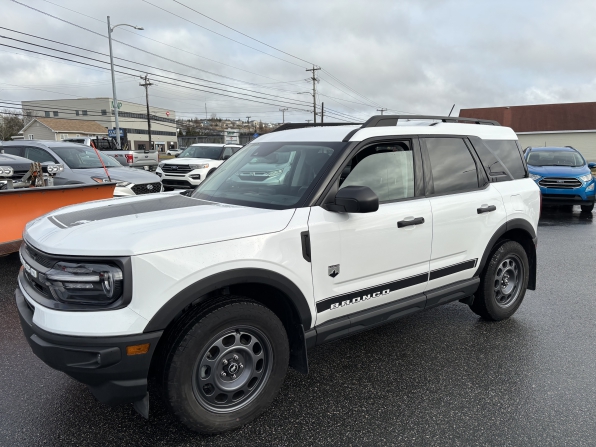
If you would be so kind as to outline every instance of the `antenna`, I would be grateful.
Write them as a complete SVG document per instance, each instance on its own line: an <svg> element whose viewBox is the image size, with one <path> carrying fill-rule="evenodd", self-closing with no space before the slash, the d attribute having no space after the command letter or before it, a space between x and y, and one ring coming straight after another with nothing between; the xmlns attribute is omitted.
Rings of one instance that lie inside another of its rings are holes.
<svg viewBox="0 0 596 447"><path fill-rule="evenodd" d="M452 112L453 112L455 105L454 103L449 113L448 117L450 117Z"/></svg>

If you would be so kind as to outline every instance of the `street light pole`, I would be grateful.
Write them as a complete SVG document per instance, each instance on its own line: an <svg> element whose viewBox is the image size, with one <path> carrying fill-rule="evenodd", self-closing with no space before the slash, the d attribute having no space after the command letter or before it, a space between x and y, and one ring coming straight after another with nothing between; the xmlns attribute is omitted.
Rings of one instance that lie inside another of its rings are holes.
<svg viewBox="0 0 596 447"><path fill-rule="evenodd" d="M117 148L120 149L121 147L120 132L118 112L118 103L116 89L115 76L113 60L112 39L111 35L115 28L119 26L128 26L138 30L142 30L144 28L126 24L118 24L111 28L110 21L110 16L107 16L108 33L109 45L110 59L111 73L112 82L113 98L113 104L112 104L114 111L116 131L116 136Z"/></svg>

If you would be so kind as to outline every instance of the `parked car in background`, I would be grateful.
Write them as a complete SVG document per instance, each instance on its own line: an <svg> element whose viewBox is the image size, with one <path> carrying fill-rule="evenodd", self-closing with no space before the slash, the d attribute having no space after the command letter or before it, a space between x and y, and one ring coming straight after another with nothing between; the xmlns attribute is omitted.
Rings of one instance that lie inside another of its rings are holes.
<svg viewBox="0 0 596 447"><path fill-rule="evenodd" d="M11 141L1 146L4 153L22 157L45 164L60 164L64 165L64 170L53 179L56 186L63 185L103 183L112 181L117 183L113 196L118 197L161 192L163 188L160 178L153 173L123 166L105 152L97 151L91 147L75 143L31 140Z"/></svg>
<svg viewBox="0 0 596 447"><path fill-rule="evenodd" d="M81 138L70 138L61 141L82 144L93 147L115 158L120 164L124 166L149 170L155 170L158 163L158 152L155 150L118 150L115 141L110 138Z"/></svg>
<svg viewBox="0 0 596 447"><path fill-rule="evenodd" d="M581 205L581 212L593 212L595 197L595 183L590 169L596 167L596 163L588 163L578 151L571 147L530 147L525 150L525 156L530 176L538 185L541 189L543 205L562 205L566 206Z"/></svg>
<svg viewBox="0 0 596 447"><path fill-rule="evenodd" d="M179 154L182 153L182 149L169 149L166 153L166 155L174 155L174 156Z"/></svg>
<svg viewBox="0 0 596 447"><path fill-rule="evenodd" d="M29 170L31 166L31 160L18 156L2 153L3 146L0 145L0 190L7 189L9 185L9 181L18 183Z"/></svg>
<svg viewBox="0 0 596 447"><path fill-rule="evenodd" d="M191 145L174 159L161 161L158 166L156 173L162 178L162 182L166 191L176 188L191 189L196 187L226 160L241 149L242 145L200 143Z"/></svg>

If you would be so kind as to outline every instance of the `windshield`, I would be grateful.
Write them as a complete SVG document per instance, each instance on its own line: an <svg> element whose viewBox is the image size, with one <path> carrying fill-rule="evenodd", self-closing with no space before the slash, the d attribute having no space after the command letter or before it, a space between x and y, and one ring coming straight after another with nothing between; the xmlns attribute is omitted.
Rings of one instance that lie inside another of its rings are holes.
<svg viewBox="0 0 596 447"><path fill-rule="evenodd" d="M338 142L308 143L271 142L259 143L255 142L247 146L223 164L195 190L192 197L200 199L224 203L273 209L284 209L297 207L316 185L328 167L338 156L340 152L348 143Z"/></svg>
<svg viewBox="0 0 596 447"><path fill-rule="evenodd" d="M92 147L54 147L52 149L70 169L80 169L103 168L102 164L98 158L98 153ZM122 165L112 158L99 152L99 153L103 162L106 167L122 167Z"/></svg>
<svg viewBox="0 0 596 447"><path fill-rule="evenodd" d="M191 146L186 149L180 154L178 158L201 158L208 159L219 160L223 147L221 146Z"/></svg>
<svg viewBox="0 0 596 447"><path fill-rule="evenodd" d="M531 151L528 157L527 164L534 166L559 166L580 167L585 165L585 161L581 155L577 152L557 151Z"/></svg>

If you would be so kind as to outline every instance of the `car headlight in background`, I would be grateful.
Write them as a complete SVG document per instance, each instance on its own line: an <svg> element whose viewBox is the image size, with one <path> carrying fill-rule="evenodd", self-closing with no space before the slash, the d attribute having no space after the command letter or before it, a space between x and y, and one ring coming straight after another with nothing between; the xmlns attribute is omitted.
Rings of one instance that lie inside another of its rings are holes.
<svg viewBox="0 0 596 447"><path fill-rule="evenodd" d="M2 166L0 166L0 176L12 176L14 173L14 171L12 167Z"/></svg>
<svg viewBox="0 0 596 447"><path fill-rule="evenodd" d="M112 303L121 297L123 293L123 273L118 267L107 264L76 263L68 262L57 262L53 268L44 274L38 273L40 281L46 284L49 288L53 297L60 302L77 304L104 305Z"/></svg>
<svg viewBox="0 0 596 447"><path fill-rule="evenodd" d="M193 164L189 165L189 167L194 170L195 169L205 169L209 168L209 164Z"/></svg>
<svg viewBox="0 0 596 447"><path fill-rule="evenodd" d="M542 177L540 175L532 174L530 172L529 176L532 180L537 181L541 179Z"/></svg>
<svg viewBox="0 0 596 447"><path fill-rule="evenodd" d="M107 178L99 177L92 177L92 181L93 180L98 183L108 183L111 181Z"/></svg>
<svg viewBox="0 0 596 447"><path fill-rule="evenodd" d="M589 192L594 191L595 185L593 182L591 185L586 188L586 192Z"/></svg>
<svg viewBox="0 0 596 447"><path fill-rule="evenodd" d="M273 177L278 176L282 174L283 170L274 170L276 171L271 171L266 174L269 177Z"/></svg>
<svg viewBox="0 0 596 447"><path fill-rule="evenodd" d="M48 174L56 174L63 171L64 170L64 166L62 165L56 164L58 165L47 165L47 170Z"/></svg>
<svg viewBox="0 0 596 447"><path fill-rule="evenodd" d="M592 180L592 173L588 174L579 177L577 178L583 182L588 182Z"/></svg>
<svg viewBox="0 0 596 447"><path fill-rule="evenodd" d="M158 162L158 167L160 168L164 168L162 167L166 164L163 162L159 163Z"/></svg>
<svg viewBox="0 0 596 447"><path fill-rule="evenodd" d="M124 182L119 182L115 185L118 187L125 187L131 185L131 182L130 182L122 181Z"/></svg>

